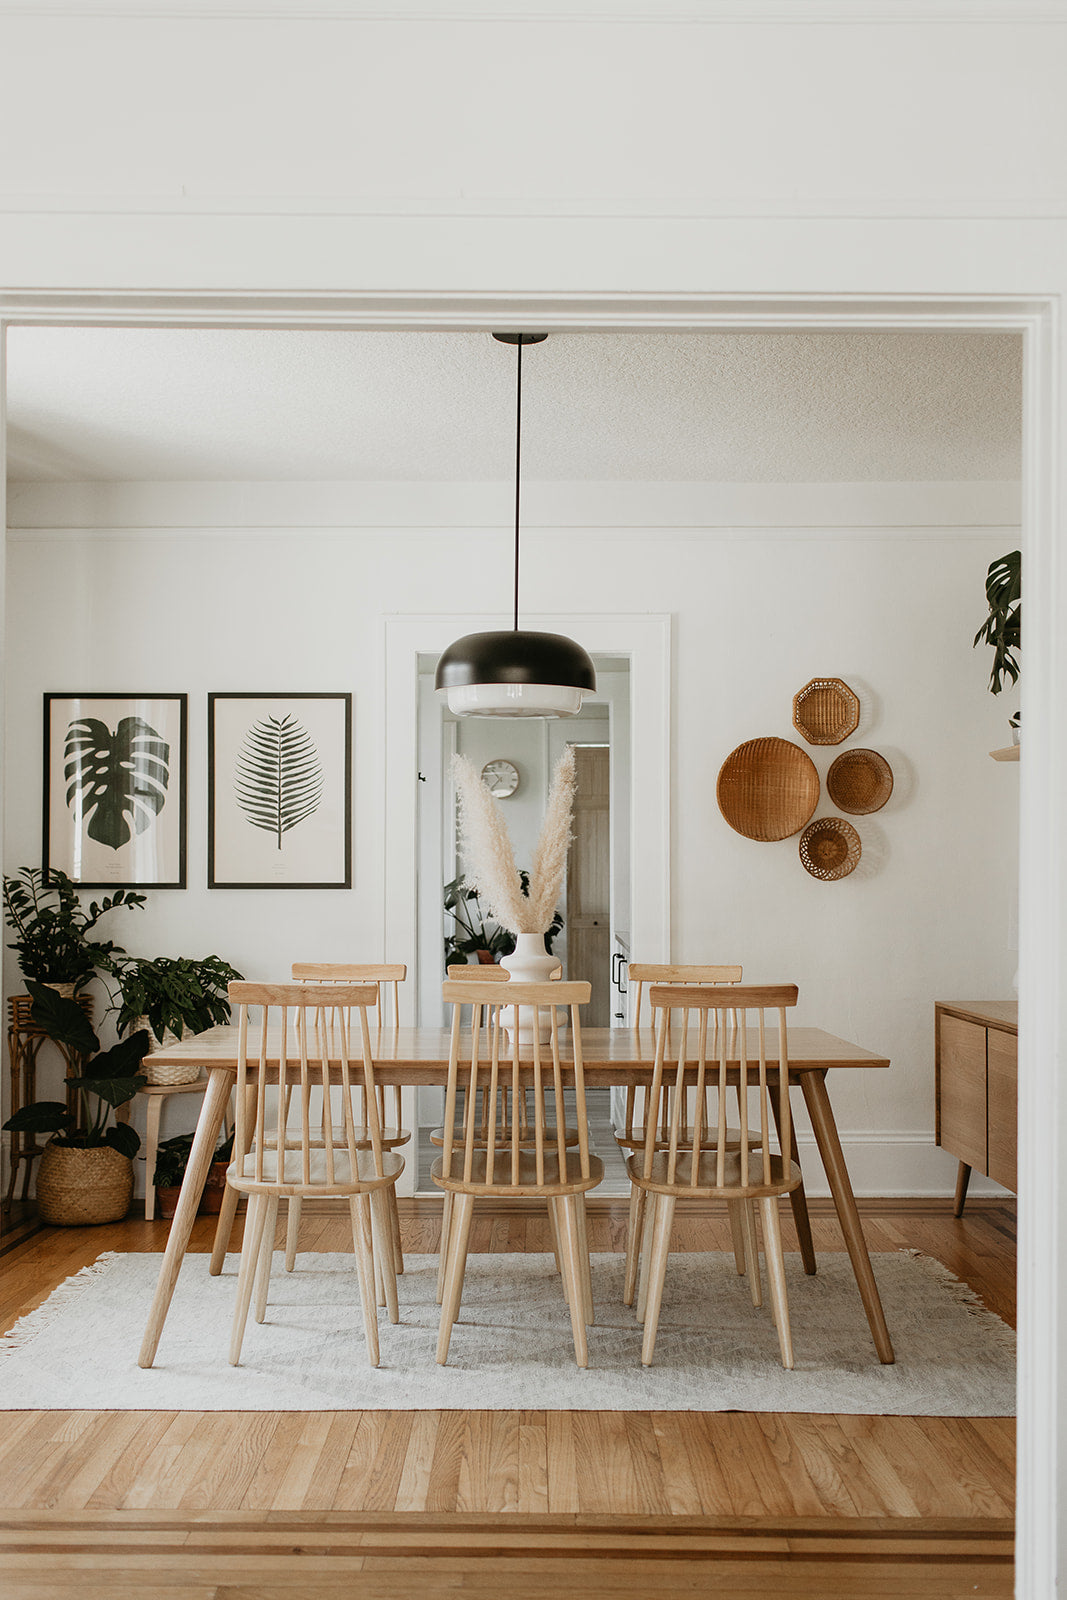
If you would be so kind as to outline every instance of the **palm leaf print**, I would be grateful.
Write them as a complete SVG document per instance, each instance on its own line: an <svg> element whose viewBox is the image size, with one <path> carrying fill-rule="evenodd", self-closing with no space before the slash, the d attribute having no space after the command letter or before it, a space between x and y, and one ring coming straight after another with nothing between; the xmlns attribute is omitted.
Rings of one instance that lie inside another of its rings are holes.
<svg viewBox="0 0 1067 1600"><path fill-rule="evenodd" d="M314 742L300 722L291 713L280 718L268 717L255 723L244 738L235 763L234 792L238 804L251 825L275 834L278 850L282 848L283 835L313 814L319 806L323 787L322 769Z"/></svg>
<svg viewBox="0 0 1067 1600"><path fill-rule="evenodd" d="M78 719L69 724L64 749L67 804L75 813L88 818L87 835L95 841L116 850L150 827L166 802L169 779L170 746L147 722L135 716L121 719L113 733L99 718Z"/></svg>

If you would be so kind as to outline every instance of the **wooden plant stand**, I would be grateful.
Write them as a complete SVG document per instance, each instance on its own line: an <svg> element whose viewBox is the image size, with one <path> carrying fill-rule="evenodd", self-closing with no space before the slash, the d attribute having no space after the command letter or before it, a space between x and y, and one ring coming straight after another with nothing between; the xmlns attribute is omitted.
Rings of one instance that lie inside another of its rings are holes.
<svg viewBox="0 0 1067 1600"><path fill-rule="evenodd" d="M32 998L27 995L9 997L8 1049L11 1080L11 1114L37 1099L36 1078L37 1057L43 1043L51 1037L31 1016ZM20 1165L25 1163L21 1199L27 1198L32 1162L45 1149L31 1132L13 1131L11 1135L11 1174L3 1205L5 1212L11 1209ZM68 1078L79 1076L86 1057L53 1040L66 1064ZM92 1021L93 1000L91 996L81 995L76 998L88 1020ZM66 1094L68 1109L76 1115L79 1107L77 1092L68 1087Z"/></svg>

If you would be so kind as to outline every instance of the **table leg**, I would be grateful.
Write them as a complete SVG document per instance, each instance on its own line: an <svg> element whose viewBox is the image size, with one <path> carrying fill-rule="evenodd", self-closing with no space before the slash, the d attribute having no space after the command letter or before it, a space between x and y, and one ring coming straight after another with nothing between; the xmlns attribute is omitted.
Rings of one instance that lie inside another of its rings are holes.
<svg viewBox="0 0 1067 1600"><path fill-rule="evenodd" d="M825 1071L812 1070L798 1073L819 1152L823 1163L879 1359L884 1364L892 1364L895 1358L842 1150L825 1083Z"/></svg>
<svg viewBox="0 0 1067 1600"><path fill-rule="evenodd" d="M806 1274L813 1275L818 1271L803 1181L799 1187L790 1193L790 1203L801 1256ZM800 1167L799 1153L796 1139L795 1124L790 1118L790 1149L788 1154L791 1161ZM771 1093L769 1097L780 1144L781 1140L781 1123L779 1099L777 1093Z"/></svg>
<svg viewBox="0 0 1067 1600"><path fill-rule="evenodd" d="M155 1213L155 1189L154 1178L156 1158L158 1153L159 1137L163 1099L162 1095L148 1096L146 1121L145 1210L145 1220L153 1220Z"/></svg>
<svg viewBox="0 0 1067 1600"><path fill-rule="evenodd" d="M197 1125L189 1158L155 1291L138 1360L140 1366L146 1368L152 1366L178 1275L194 1223L232 1085L232 1073L216 1070L208 1073L208 1084Z"/></svg>

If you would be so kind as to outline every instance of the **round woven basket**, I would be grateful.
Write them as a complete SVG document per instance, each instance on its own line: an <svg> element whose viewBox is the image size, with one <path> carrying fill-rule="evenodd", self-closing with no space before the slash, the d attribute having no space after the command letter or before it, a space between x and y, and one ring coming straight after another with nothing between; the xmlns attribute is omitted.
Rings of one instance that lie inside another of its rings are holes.
<svg viewBox="0 0 1067 1600"><path fill-rule="evenodd" d="M839 817L823 817L811 823L802 834L799 846L800 859L805 868L812 876L824 881L836 881L849 875L858 864L861 857L861 842L853 826Z"/></svg>
<svg viewBox="0 0 1067 1600"><path fill-rule="evenodd" d="M820 790L818 774L810 757L797 745L776 737L764 737L747 741L732 752L720 768L716 788L717 805L728 824L745 837L760 841L778 841L796 833L807 823L817 806Z"/></svg>
<svg viewBox="0 0 1067 1600"><path fill-rule="evenodd" d="M140 1015L129 1028L129 1035L143 1029L148 1032L152 1041L149 1054L143 1059L140 1070L150 1086L172 1086L192 1082L199 1078L201 1069L198 1064L155 1065L153 1061L153 1052L160 1048L146 1016ZM180 1041L170 1028L165 1028L162 1048L166 1048Z"/></svg>
<svg viewBox="0 0 1067 1600"><path fill-rule="evenodd" d="M853 749L838 756L832 764L827 775L826 784L829 797L839 809L853 815L869 814L883 808L893 791L893 773L887 760L878 752L868 749Z"/></svg>
<svg viewBox="0 0 1067 1600"><path fill-rule="evenodd" d="M50 1141L42 1153L37 1174L36 1191L39 1218L45 1223L63 1226L91 1225L120 1220L126 1216L132 1201L134 1177L132 1160L108 1146L83 1149L63 1146Z"/></svg>

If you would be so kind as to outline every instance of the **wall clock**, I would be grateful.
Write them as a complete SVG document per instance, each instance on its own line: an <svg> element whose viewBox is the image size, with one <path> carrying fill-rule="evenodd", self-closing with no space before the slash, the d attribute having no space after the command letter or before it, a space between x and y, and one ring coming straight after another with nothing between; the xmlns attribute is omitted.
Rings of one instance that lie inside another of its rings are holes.
<svg viewBox="0 0 1067 1600"><path fill-rule="evenodd" d="M507 798L515 792L519 783L519 772L511 762L504 759L496 759L488 762L482 769L481 776L494 798Z"/></svg>

